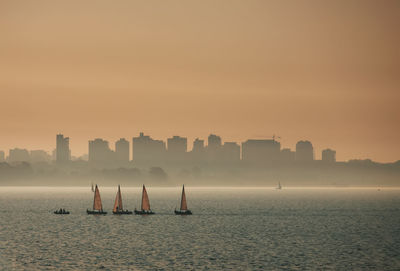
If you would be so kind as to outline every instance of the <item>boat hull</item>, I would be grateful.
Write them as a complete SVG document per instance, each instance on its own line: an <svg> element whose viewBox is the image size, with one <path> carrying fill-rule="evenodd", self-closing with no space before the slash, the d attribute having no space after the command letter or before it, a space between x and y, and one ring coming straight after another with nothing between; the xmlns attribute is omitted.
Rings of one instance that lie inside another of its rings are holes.
<svg viewBox="0 0 400 271"><path fill-rule="evenodd" d="M66 212L62 212L54 211L54 214L61 215L67 215L71 213L67 211Z"/></svg>
<svg viewBox="0 0 400 271"><path fill-rule="evenodd" d="M118 215L130 215L134 213L132 211L128 211L126 210L124 211L120 211L114 212L113 210L113 214Z"/></svg>
<svg viewBox="0 0 400 271"><path fill-rule="evenodd" d="M88 210L87 209L87 214L90 215L105 215L108 213L104 211L98 211L92 210L94 211Z"/></svg>
<svg viewBox="0 0 400 271"><path fill-rule="evenodd" d="M136 215L150 215L155 214L154 212L150 210L151 211L141 210L136 210L134 211Z"/></svg>
<svg viewBox="0 0 400 271"><path fill-rule="evenodd" d="M192 215L192 212L190 210L182 211L174 210L176 211L174 211L176 215Z"/></svg>

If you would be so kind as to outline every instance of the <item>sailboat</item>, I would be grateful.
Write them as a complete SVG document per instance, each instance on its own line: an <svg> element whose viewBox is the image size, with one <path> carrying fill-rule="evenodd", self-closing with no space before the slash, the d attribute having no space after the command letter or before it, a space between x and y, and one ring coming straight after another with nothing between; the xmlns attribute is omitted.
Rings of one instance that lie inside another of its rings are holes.
<svg viewBox="0 0 400 271"><path fill-rule="evenodd" d="M280 190L282 189L282 187L280 181L278 184L278 187L275 189Z"/></svg>
<svg viewBox="0 0 400 271"><path fill-rule="evenodd" d="M176 215L192 215L192 213L189 209L188 211L187 205L185 193L185 189L183 184L181 199L181 202L180 209L178 212L175 208L175 211L174 211Z"/></svg>
<svg viewBox="0 0 400 271"><path fill-rule="evenodd" d="M97 185L96 183L94 195L93 210L88 210L87 208L87 214L107 214L107 212L103 211L103 209L100 195L99 190Z"/></svg>
<svg viewBox="0 0 400 271"><path fill-rule="evenodd" d="M118 192L117 192L115 201L113 210L113 214L132 214L132 211L124 210L123 207L122 202L122 198L120 189L120 185L118 185Z"/></svg>
<svg viewBox="0 0 400 271"><path fill-rule="evenodd" d="M91 184L91 191L94 192L95 192L93 184L93 181Z"/></svg>
<svg viewBox="0 0 400 271"><path fill-rule="evenodd" d="M141 206L141 210L134 210L135 214L141 214L139 215L150 214L154 214L154 212L150 209L150 205L148 195L145 187L143 184L142 197Z"/></svg>

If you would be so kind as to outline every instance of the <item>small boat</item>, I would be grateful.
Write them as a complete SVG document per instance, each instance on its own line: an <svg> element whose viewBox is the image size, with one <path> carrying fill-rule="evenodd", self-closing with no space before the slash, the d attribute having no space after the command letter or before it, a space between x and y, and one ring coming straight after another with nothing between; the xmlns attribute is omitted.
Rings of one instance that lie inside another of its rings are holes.
<svg viewBox="0 0 400 271"><path fill-rule="evenodd" d="M99 191L97 184L95 187L94 198L93 206L93 210L88 210L87 208L87 214L100 214L104 215L108 213L104 211L103 211L101 199Z"/></svg>
<svg viewBox="0 0 400 271"><path fill-rule="evenodd" d="M65 214L70 214L70 212L65 210L66 209L61 208L58 210L54 211L54 214L64 215Z"/></svg>
<svg viewBox="0 0 400 271"><path fill-rule="evenodd" d="M132 214L132 211L124 210L123 207L122 202L122 198L120 189L120 185L118 185L118 190L115 201L113 210L113 214L121 215L126 214Z"/></svg>
<svg viewBox="0 0 400 271"><path fill-rule="evenodd" d="M279 181L278 186L276 189L278 190L282 190L282 187L280 182Z"/></svg>
<svg viewBox="0 0 400 271"><path fill-rule="evenodd" d="M134 210L135 214L140 215L147 215L154 214L154 212L150 209L150 205L148 195L145 186L143 185L142 195L141 210Z"/></svg>
<svg viewBox="0 0 400 271"><path fill-rule="evenodd" d="M93 181L91 184L91 191L94 192L95 192L94 186L93 185Z"/></svg>
<svg viewBox="0 0 400 271"><path fill-rule="evenodd" d="M176 215L192 215L192 213L187 207L187 203L185 193L184 184L182 189L181 202L180 209L178 212L175 208L175 211L174 211Z"/></svg>

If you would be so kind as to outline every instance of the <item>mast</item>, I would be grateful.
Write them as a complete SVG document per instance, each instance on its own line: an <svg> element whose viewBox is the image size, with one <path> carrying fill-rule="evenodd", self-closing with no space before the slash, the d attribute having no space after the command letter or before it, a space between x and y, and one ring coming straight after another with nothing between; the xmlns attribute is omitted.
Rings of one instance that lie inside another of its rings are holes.
<svg viewBox="0 0 400 271"><path fill-rule="evenodd" d="M188 209L187 206L186 198L185 193L184 184L183 186L181 198L181 203L180 210L182 211L186 211Z"/></svg>
<svg viewBox="0 0 400 271"><path fill-rule="evenodd" d="M118 206L118 211L122 211L123 210L122 199L120 188L120 185L118 185L118 190L115 201L114 205L113 212L117 212L117 208Z"/></svg>
<svg viewBox="0 0 400 271"><path fill-rule="evenodd" d="M101 199L99 191L97 184L96 184L94 196L93 210L103 211L101 210L103 210L102 205Z"/></svg>
<svg viewBox="0 0 400 271"><path fill-rule="evenodd" d="M141 210L144 210L149 211L150 209L150 205L148 195L145 187L143 184L142 199L141 206Z"/></svg>

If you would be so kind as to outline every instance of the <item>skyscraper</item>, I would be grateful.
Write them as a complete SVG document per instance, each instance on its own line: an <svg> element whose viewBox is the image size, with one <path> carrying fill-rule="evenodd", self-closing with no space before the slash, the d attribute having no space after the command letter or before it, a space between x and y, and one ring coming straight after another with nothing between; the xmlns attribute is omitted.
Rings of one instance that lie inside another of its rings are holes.
<svg viewBox="0 0 400 271"><path fill-rule="evenodd" d="M108 141L106 141L100 138L96 138L95 140L89 141L89 152L88 154L89 158L89 162L102 164L101 163L109 162L113 161L114 155L114 151L110 150Z"/></svg>
<svg viewBox="0 0 400 271"><path fill-rule="evenodd" d="M296 161L303 162L309 162L314 160L314 154L313 147L310 141L298 141L296 145Z"/></svg>
<svg viewBox="0 0 400 271"><path fill-rule="evenodd" d="M185 158L187 151L187 138L178 136L173 136L172 138L168 138L167 141L167 149L168 159L171 161L183 161Z"/></svg>
<svg viewBox="0 0 400 271"><path fill-rule="evenodd" d="M255 163L260 163L276 161L280 160L280 143L274 140L268 140L250 139L242 143L242 160L246 162Z"/></svg>
<svg viewBox="0 0 400 271"><path fill-rule="evenodd" d="M0 162L4 162L5 160L5 155L4 151L0 151Z"/></svg>
<svg viewBox="0 0 400 271"><path fill-rule="evenodd" d="M115 145L115 157L117 162L121 163L125 163L129 162L129 143L126 139L122 138L116 142Z"/></svg>
<svg viewBox="0 0 400 271"><path fill-rule="evenodd" d="M70 160L69 137L65 137L61 134L58 134L56 137L56 160L58 163L62 163L66 162Z"/></svg>
<svg viewBox="0 0 400 271"><path fill-rule="evenodd" d="M336 151L330 149L326 149L322 151L322 160L323 162L332 163L336 162Z"/></svg>
<svg viewBox="0 0 400 271"><path fill-rule="evenodd" d="M221 157L223 162L231 163L240 161L240 146L235 142L225 142L223 146L222 147L222 153Z"/></svg>
<svg viewBox="0 0 400 271"><path fill-rule="evenodd" d="M150 136L146 136L141 131L139 137L134 137L132 140L133 162L151 164L157 162L164 161L165 157L166 150L166 146L164 141L152 139Z"/></svg>
<svg viewBox="0 0 400 271"><path fill-rule="evenodd" d="M8 161L11 162L30 162L30 156L28 150L24 149L14 148L15 149L10 149L9 152Z"/></svg>

